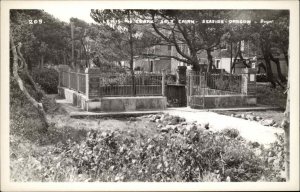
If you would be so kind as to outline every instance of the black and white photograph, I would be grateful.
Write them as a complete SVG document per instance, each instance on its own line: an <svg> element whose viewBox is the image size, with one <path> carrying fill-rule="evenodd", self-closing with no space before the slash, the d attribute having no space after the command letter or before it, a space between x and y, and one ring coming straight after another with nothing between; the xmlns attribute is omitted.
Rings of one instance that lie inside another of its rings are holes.
<svg viewBox="0 0 300 192"><path fill-rule="evenodd" d="M8 6L11 1L4 1L1 19L9 25L1 28L1 57L1 75L5 73L6 86L1 78L1 138L7 138L6 150L1 140L1 158L7 154L7 160L1 160L1 181L8 181L2 191L23 190L20 186L27 184L32 187L37 182L47 190L47 182L59 189L65 183L73 190L86 190L82 187L73 189L78 185L94 185L93 190L105 190L95 184L110 184L109 190L137 190L154 190L151 185L163 185L162 190L226 190L227 186L240 190L255 190L256 185L269 189L294 190L299 190L299 24L291 21L299 21L299 11L292 8L300 5L297 1L272 1L267 2L248 1L249 6L239 2L214 1L204 3L191 1L185 6L184 2L169 6L153 0L135 7L136 1L129 1L122 6L111 6L96 0L89 6L82 1L68 1L64 4L58 1L49 1L49 6L37 1L29 2L34 6ZM179 184L190 185L194 188L171 188Z"/></svg>

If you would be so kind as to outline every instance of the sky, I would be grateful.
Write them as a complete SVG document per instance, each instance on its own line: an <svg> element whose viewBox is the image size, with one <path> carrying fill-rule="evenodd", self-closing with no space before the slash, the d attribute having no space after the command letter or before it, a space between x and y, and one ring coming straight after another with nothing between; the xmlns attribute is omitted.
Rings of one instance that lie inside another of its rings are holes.
<svg viewBox="0 0 300 192"><path fill-rule="evenodd" d="M71 17L77 18L84 21L88 23L95 23L91 17L90 16L90 9L81 7L71 8L59 7L57 6L53 8L46 8L43 10L50 14L62 21L66 22L70 22L69 21Z"/></svg>

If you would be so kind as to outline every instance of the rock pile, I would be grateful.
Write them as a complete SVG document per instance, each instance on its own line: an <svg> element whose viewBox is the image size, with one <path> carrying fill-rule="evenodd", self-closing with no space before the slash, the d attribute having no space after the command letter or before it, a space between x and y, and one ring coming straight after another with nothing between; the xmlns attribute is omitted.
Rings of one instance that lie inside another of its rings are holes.
<svg viewBox="0 0 300 192"><path fill-rule="evenodd" d="M146 116L148 117L150 122L154 122L157 123L157 128L163 133L173 132L177 133L186 134L192 131L203 130L207 130L209 129L209 125L208 123L202 124L195 122L190 123L186 122L186 119L178 116L173 116L166 113L167 114L157 114Z"/></svg>
<svg viewBox="0 0 300 192"><path fill-rule="evenodd" d="M249 114L231 114L232 117L241 118L247 120L260 122L262 125L267 126L279 127L279 126L273 119L269 118L267 119L263 119L263 118L259 116L255 116L254 112Z"/></svg>

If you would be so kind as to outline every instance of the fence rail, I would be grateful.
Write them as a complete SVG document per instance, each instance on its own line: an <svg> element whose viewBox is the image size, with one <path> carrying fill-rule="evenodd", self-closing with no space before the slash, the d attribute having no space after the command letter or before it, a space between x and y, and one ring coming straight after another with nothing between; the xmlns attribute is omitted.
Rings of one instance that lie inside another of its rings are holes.
<svg viewBox="0 0 300 192"><path fill-rule="evenodd" d="M88 95L88 97L109 97L132 96L158 96L163 95L164 79L164 74L160 73L139 73L134 75L122 73L105 73L100 74L94 73L84 73L67 70L61 70L60 73L60 86L69 88Z"/></svg>

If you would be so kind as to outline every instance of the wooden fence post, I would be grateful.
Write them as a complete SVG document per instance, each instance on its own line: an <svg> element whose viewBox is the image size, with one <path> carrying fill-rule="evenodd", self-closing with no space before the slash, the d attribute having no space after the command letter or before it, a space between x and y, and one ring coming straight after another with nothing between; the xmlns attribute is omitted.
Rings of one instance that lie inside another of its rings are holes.
<svg viewBox="0 0 300 192"><path fill-rule="evenodd" d="M70 90L71 86L71 68L69 68L68 73L68 87Z"/></svg>
<svg viewBox="0 0 300 192"><path fill-rule="evenodd" d="M89 99L89 68L86 68L85 71L86 86L86 90L85 94L87 99Z"/></svg>
<svg viewBox="0 0 300 192"><path fill-rule="evenodd" d="M58 73L59 77L58 75L59 79L58 77L59 82L58 80L58 86L61 87L62 82L61 84L62 76L61 72L62 74L62 69L60 68L60 64L58 67Z"/></svg>
<svg viewBox="0 0 300 192"><path fill-rule="evenodd" d="M76 77L77 83L77 90L79 93L80 89L80 79L79 72L80 74L80 69L77 69Z"/></svg>
<svg viewBox="0 0 300 192"><path fill-rule="evenodd" d="M163 69L162 74L162 96L165 96L165 72Z"/></svg>

